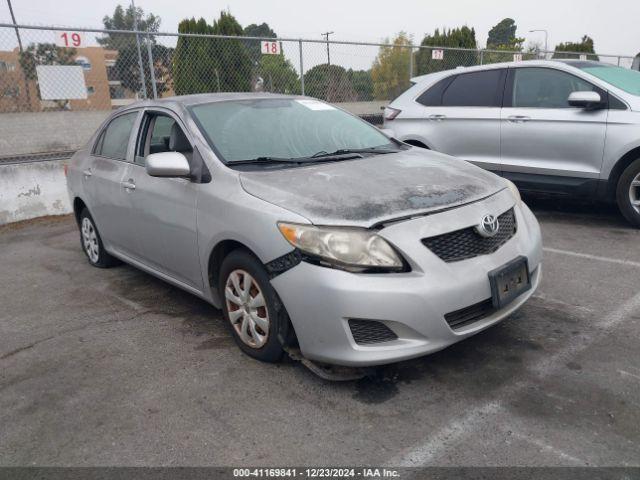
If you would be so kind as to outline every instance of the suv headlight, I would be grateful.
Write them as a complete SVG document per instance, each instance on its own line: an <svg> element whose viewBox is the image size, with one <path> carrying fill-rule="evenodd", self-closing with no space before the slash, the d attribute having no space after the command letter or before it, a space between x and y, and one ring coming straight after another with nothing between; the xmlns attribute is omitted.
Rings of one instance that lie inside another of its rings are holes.
<svg viewBox="0 0 640 480"><path fill-rule="evenodd" d="M516 205L521 203L521 196L519 191L515 184L509 180L505 179L504 179L507 185L507 186L513 195L516 201Z"/></svg>
<svg viewBox="0 0 640 480"><path fill-rule="evenodd" d="M318 227L311 225L292 224L280 222L277 227L288 242L299 250L322 263L354 272L360 272L369 270L400 271L405 270L405 264L399 255L386 240L376 234L365 229L342 227Z"/></svg>

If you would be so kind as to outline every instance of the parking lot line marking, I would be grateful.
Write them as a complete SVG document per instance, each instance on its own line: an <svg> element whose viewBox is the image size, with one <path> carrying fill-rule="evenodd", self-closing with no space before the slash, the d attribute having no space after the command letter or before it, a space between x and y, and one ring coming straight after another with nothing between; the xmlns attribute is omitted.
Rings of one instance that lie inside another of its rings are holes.
<svg viewBox="0 0 640 480"><path fill-rule="evenodd" d="M573 456L553 446L548 444L541 440L524 435L514 430L513 430L511 434L526 442L530 443L543 450L550 452L559 457L565 460L567 460L578 465L586 465L587 462L579 458Z"/></svg>
<svg viewBox="0 0 640 480"><path fill-rule="evenodd" d="M519 381L492 392L501 400L493 400L472 409L460 420L453 420L436 432L425 442L407 450L402 454L387 461L386 465L401 467L422 466L430 464L462 437L485 424L489 417L496 415L504 410L504 398L518 393L528 387L531 382ZM601 330L587 341L568 347L532 365L530 370L540 377L546 377L604 335L606 331L627 319L635 312L640 310L640 293L638 293L600 321L593 324L596 329Z"/></svg>
<svg viewBox="0 0 640 480"><path fill-rule="evenodd" d="M640 380L640 376L626 371L624 370L618 370L619 372L620 373L626 376L629 376L638 380Z"/></svg>
<svg viewBox="0 0 640 480"><path fill-rule="evenodd" d="M583 258L600 261L619 264L636 267L640 267L640 262L626 260L599 256L577 252L568 251L564 250L547 247L545 247L542 249L546 252L554 253Z"/></svg>

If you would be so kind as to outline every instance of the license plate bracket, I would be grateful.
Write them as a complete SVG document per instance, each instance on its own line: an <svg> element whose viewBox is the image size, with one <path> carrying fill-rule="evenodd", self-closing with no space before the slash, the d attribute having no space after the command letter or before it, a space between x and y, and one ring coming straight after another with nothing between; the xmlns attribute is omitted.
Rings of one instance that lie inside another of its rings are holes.
<svg viewBox="0 0 640 480"><path fill-rule="evenodd" d="M489 272L488 276L490 281L492 296L492 301L494 308L499 309L504 307L510 303L517 297L531 288L531 280L527 257L523 256L519 256L506 264Z"/></svg>

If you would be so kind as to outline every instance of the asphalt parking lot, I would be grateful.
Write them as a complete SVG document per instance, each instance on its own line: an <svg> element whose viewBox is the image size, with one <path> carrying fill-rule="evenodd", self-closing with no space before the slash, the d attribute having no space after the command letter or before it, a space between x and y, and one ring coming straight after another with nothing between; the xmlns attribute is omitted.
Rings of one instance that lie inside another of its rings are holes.
<svg viewBox="0 0 640 480"><path fill-rule="evenodd" d="M106 270L91 268L80 249L76 227L71 217L51 218L0 227L0 465L474 465L640 465L640 232L629 227L613 208L528 199L542 226L545 246L544 277L539 291L519 313L501 324L438 354L377 369L375 377L344 383L330 383L315 376L299 363L289 362L276 366L257 362L239 352L221 319L221 311L128 265Z"/></svg>

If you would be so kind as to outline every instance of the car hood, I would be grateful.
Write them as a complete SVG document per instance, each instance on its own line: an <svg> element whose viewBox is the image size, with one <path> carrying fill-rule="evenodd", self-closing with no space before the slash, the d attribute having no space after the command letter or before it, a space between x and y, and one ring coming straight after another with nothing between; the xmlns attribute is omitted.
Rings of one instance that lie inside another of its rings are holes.
<svg viewBox="0 0 640 480"><path fill-rule="evenodd" d="M458 206L485 198L505 188L505 183L497 176L456 158L419 148L412 148L398 153L379 155L359 159L317 164L295 168L245 172L240 173L241 184L247 193L301 215L316 225L348 225L368 227L382 222L429 213L434 211Z"/></svg>

